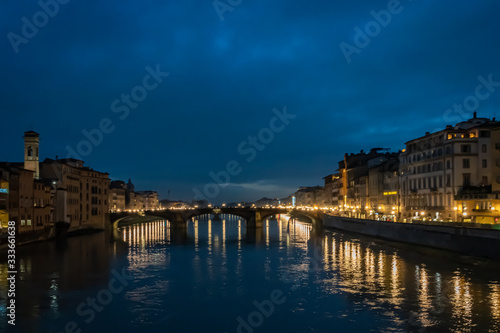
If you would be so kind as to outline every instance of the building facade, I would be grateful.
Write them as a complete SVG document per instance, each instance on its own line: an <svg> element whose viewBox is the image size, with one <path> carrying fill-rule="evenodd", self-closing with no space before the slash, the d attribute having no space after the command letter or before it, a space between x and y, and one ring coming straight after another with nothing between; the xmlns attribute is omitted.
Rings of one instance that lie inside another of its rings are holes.
<svg viewBox="0 0 500 333"><path fill-rule="evenodd" d="M340 183L340 176L339 172L334 174L331 174L327 176L323 177L324 181L324 193L325 207L331 208L338 207L338 202Z"/></svg>
<svg viewBox="0 0 500 333"><path fill-rule="evenodd" d="M53 199L52 188L49 183L39 179L35 179L33 187L33 201L34 210L33 214L34 218L33 217L34 230L39 231L48 228L52 226L53 216Z"/></svg>
<svg viewBox="0 0 500 333"><path fill-rule="evenodd" d="M338 192L338 209L341 215L343 215L360 218L370 218L373 209L370 194L370 169L387 161L393 158L398 153L390 153L389 149L381 148L372 148L368 153L362 152L355 154L345 154L343 160L339 162L339 178L338 183L340 186Z"/></svg>
<svg viewBox="0 0 500 333"><path fill-rule="evenodd" d="M157 192L155 191L140 191L135 193L137 194L135 195L142 196L143 198L143 209L146 210L155 210L160 208L159 201L159 197Z"/></svg>
<svg viewBox="0 0 500 333"><path fill-rule="evenodd" d="M0 168L0 232L8 228L9 214L9 184L10 174L7 169Z"/></svg>
<svg viewBox="0 0 500 333"><path fill-rule="evenodd" d="M76 159L45 159L40 165L40 170L42 178L49 180L55 189L55 195L56 199L55 212L56 222L65 222L70 224L70 231L85 228L103 228L105 221L105 214L109 212L108 192L110 180L109 179L109 174L96 171L84 166L84 162Z"/></svg>
<svg viewBox="0 0 500 333"><path fill-rule="evenodd" d="M123 210L134 211L153 210L160 209L159 194L155 191L135 191L135 187L130 178L127 184L126 182L119 180L115 180L110 183L110 193L109 197L110 205L110 210L114 212Z"/></svg>
<svg viewBox="0 0 500 333"><path fill-rule="evenodd" d="M386 220L394 221L399 220L400 215L399 190L399 154L394 154L384 157L387 159L383 162L379 163L381 159L377 159L377 163L369 168L369 204L368 211L370 218L380 220Z"/></svg>
<svg viewBox="0 0 500 333"><path fill-rule="evenodd" d="M295 204L298 206L306 206L311 207L315 206L322 207L326 205L325 194L324 188L321 186L316 186L312 187L300 187L293 195L295 198Z"/></svg>
<svg viewBox="0 0 500 333"><path fill-rule="evenodd" d="M500 209L497 205L497 198L500 191L500 167L499 152L495 147L500 142L498 135L500 126L498 122L485 118L478 118L474 112L474 117L468 120L434 133L427 133L422 137L411 140L406 143L406 148L400 158L400 172L401 176L400 185L400 199L403 208L402 217L403 221L420 220L447 221L460 221L494 223L498 218L496 209Z"/></svg>
<svg viewBox="0 0 500 333"><path fill-rule="evenodd" d="M109 190L109 194L110 212L120 212L126 210L126 193L127 189L126 184L122 181L111 181Z"/></svg>

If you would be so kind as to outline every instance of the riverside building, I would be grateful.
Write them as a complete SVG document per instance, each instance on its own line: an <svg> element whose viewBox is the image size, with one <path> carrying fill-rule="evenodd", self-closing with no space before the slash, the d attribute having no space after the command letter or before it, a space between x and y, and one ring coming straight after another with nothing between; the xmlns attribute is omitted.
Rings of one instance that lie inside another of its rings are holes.
<svg viewBox="0 0 500 333"><path fill-rule="evenodd" d="M433 133L428 132L423 136L406 142L406 148L400 156L400 200L402 207L402 220L462 221L467 222L490 223L498 222L500 183L500 123L494 119L478 118L475 111L473 118L458 123L454 126L449 125L443 130Z"/></svg>

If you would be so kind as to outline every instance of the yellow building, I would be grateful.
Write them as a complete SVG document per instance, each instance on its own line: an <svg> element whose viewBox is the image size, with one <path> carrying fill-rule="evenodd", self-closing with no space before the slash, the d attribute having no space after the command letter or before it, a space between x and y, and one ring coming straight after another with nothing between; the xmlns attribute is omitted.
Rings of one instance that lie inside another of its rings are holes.
<svg viewBox="0 0 500 333"><path fill-rule="evenodd" d="M8 227L9 215L9 190L8 173L0 169L0 230L4 230ZM7 180L2 179L4 176Z"/></svg>

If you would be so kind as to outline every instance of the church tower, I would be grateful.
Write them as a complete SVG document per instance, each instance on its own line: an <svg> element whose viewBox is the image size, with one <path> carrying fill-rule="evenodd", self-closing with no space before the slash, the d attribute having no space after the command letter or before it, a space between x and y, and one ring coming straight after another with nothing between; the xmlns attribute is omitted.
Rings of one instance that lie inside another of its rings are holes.
<svg viewBox="0 0 500 333"><path fill-rule="evenodd" d="M24 169L34 171L34 178L39 180L39 134L33 131L28 131L24 133Z"/></svg>
<svg viewBox="0 0 500 333"><path fill-rule="evenodd" d="M129 190L131 192L135 192L135 187L132 182L130 178L129 179L127 185L127 190Z"/></svg>

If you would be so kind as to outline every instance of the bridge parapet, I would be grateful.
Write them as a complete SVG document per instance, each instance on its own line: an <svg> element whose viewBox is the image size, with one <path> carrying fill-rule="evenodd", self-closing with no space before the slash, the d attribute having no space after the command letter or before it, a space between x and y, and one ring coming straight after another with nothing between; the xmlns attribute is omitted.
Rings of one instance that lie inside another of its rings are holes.
<svg viewBox="0 0 500 333"><path fill-rule="evenodd" d="M241 217L246 221L248 227L262 227L264 220L272 216L283 214L287 214L293 217L302 218L308 220L314 225L322 225L322 213L316 210L312 211L295 209L281 208L225 207L215 207L211 208L183 209L170 209L150 211L143 211L144 216L158 217L170 221L172 225L179 227L186 227L187 221L197 216L208 214L212 215L216 217L222 214L229 214ZM117 225L120 220L126 217L135 216L139 216L139 213L120 212L122 213L109 213L109 219L112 225Z"/></svg>

